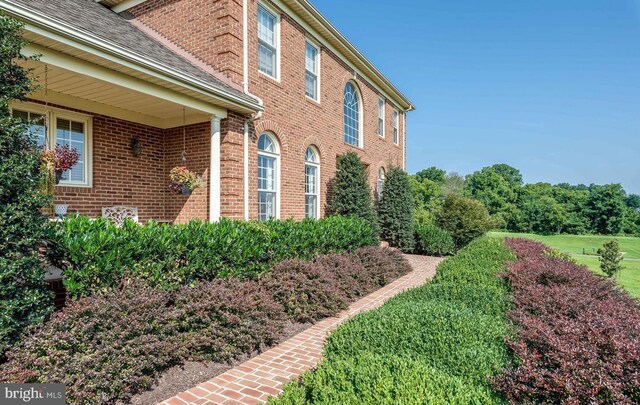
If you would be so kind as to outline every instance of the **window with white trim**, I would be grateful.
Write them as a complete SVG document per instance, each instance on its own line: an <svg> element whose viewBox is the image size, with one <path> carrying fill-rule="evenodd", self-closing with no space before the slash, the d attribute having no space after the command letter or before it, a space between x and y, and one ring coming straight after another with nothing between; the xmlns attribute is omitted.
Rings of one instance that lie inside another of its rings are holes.
<svg viewBox="0 0 640 405"><path fill-rule="evenodd" d="M361 146L360 135L360 107L361 103L359 94L355 86L352 82L348 82L345 87L344 92L344 141L349 144L357 146Z"/></svg>
<svg viewBox="0 0 640 405"><path fill-rule="evenodd" d="M12 114L28 124L28 131L36 137L38 146L52 148L57 145L66 146L76 149L79 155L79 160L71 170L64 171L59 186L75 186L84 187L91 186L91 117L85 115L58 109L51 109L47 115L44 106L34 105L21 106L12 109ZM48 128L44 127L48 120ZM44 119L48 115L49 119Z"/></svg>
<svg viewBox="0 0 640 405"><path fill-rule="evenodd" d="M376 191L378 200L382 199L383 192L385 179L386 176L384 168L381 167L378 172L377 185Z"/></svg>
<svg viewBox="0 0 640 405"><path fill-rule="evenodd" d="M305 218L319 219L320 214L319 197L319 186L320 164L319 156L316 149L312 146L307 148L305 156Z"/></svg>
<svg viewBox="0 0 640 405"><path fill-rule="evenodd" d="M278 144L274 136L269 133L263 133L258 140L258 220L265 221L271 218L278 218L278 201L279 179L279 149Z"/></svg>
<svg viewBox="0 0 640 405"><path fill-rule="evenodd" d="M378 107L378 135L382 137L386 136L385 135L385 101L383 98L379 98Z"/></svg>
<svg viewBox="0 0 640 405"><path fill-rule="evenodd" d="M306 96L316 101L319 101L319 66L320 51L318 47L307 40L306 45L305 68L306 66Z"/></svg>
<svg viewBox="0 0 640 405"><path fill-rule="evenodd" d="M394 144L398 145L399 141L399 114L397 110L394 110L393 122L394 140Z"/></svg>
<svg viewBox="0 0 640 405"><path fill-rule="evenodd" d="M43 147L47 145L47 137L45 133L45 116L46 115L29 111L14 109L13 112L13 116L21 120L27 127L29 132L32 136L36 138L37 145L40 147Z"/></svg>
<svg viewBox="0 0 640 405"><path fill-rule="evenodd" d="M267 9L264 5L260 4L258 7L258 67L259 71L277 80L279 76L278 68L279 36L279 16Z"/></svg>

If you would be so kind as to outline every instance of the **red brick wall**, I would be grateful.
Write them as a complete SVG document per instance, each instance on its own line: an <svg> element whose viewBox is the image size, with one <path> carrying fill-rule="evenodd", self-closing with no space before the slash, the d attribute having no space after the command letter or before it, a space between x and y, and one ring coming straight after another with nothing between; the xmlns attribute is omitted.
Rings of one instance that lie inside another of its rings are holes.
<svg viewBox="0 0 640 405"><path fill-rule="evenodd" d="M93 186L89 188L62 186L55 186L55 202L69 204L69 213L79 213L93 217L101 216L102 207L121 205L137 207L140 221L167 218L163 201L168 183L167 177L163 176L164 168L164 136L162 130L104 116L93 116ZM132 137L138 137L142 147L142 154L136 157L131 152L129 144Z"/></svg>
<svg viewBox="0 0 640 405"><path fill-rule="evenodd" d="M266 109L262 119L256 122L254 130L256 136L268 129L277 135L281 143L281 218L291 217L299 219L304 217L304 153L308 145L315 145L320 152L321 166L321 212L324 216L327 200L328 184L335 174L337 156L348 151L356 151L370 168L370 185L374 190L378 170L380 166L402 165L402 148L393 144L393 106L387 101L385 139L377 136L378 94L366 80L353 77L353 71L326 47L321 50L320 63L321 86L320 91L320 103L308 99L305 94L305 41L308 34L291 17L281 13L280 33L281 37L281 78L278 82L258 72L257 63L257 0L249 0L249 55L250 91L264 100ZM350 79L356 83L362 95L363 127L363 150L345 143L343 139L343 93L345 85ZM255 136L251 148L250 172L251 176L250 187L251 217L257 217L257 145Z"/></svg>
<svg viewBox="0 0 640 405"><path fill-rule="evenodd" d="M183 165L181 154L184 149L187 153L187 168L202 176L202 187L196 190L189 196L177 195L167 192L162 201L166 206L167 217L176 223L184 223L192 219L208 220L208 197L210 154L210 123L203 123L184 127L184 133L182 127L165 130L165 164L163 176L168 187L169 172L174 167ZM186 141L183 142L183 136Z"/></svg>
<svg viewBox="0 0 640 405"><path fill-rule="evenodd" d="M172 42L207 64L221 71L238 83L242 83L242 0L149 0L127 11L131 15L144 24L159 33Z"/></svg>
<svg viewBox="0 0 640 405"><path fill-rule="evenodd" d="M404 144L402 114L399 121L400 146L393 145L393 104L387 99L385 138L377 135L378 93L364 78L355 78L352 70L328 49L321 49L321 102L317 103L305 97L305 41L307 32L290 17L281 12L280 36L281 40L281 78L280 83L259 73L257 67L257 0L249 0L249 53L250 91L264 100L266 110L261 120L254 122L251 128L249 196L251 218L257 217L257 137L265 130L273 131L279 139L281 151L281 218L302 218L304 214L304 153L307 146L315 145L321 153L321 210L324 215L327 199L328 182L334 177L337 156L348 151L356 151L370 168L370 184L374 190L379 166L387 167L391 164L401 166ZM242 0L150 0L130 10L136 18L193 55L215 68L223 71L238 83L242 82ZM242 172L242 116L232 116L222 128L222 215L241 218L243 209ZM353 80L361 90L364 116L364 150L343 142L343 90L348 80Z"/></svg>

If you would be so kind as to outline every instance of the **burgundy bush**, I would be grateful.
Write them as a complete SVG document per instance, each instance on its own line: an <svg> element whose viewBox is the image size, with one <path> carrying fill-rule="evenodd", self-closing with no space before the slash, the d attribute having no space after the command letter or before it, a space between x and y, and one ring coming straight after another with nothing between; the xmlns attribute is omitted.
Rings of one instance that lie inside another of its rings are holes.
<svg viewBox="0 0 640 405"><path fill-rule="evenodd" d="M333 315L346 308L348 303L348 298L340 286L337 277L324 267L315 263L304 262L299 260L288 260L278 264L267 274L260 279L260 283L266 290L270 291L276 301L283 305L287 314L297 322L312 322Z"/></svg>
<svg viewBox="0 0 640 405"><path fill-rule="evenodd" d="M288 315L298 322L310 322L334 315L347 307L349 303L376 290L410 271L411 267L399 251L374 247L365 247L344 255L335 255L321 256L311 263L292 260L283 262L275 266L271 273L265 275L260 281L261 285L273 294L275 300L283 305Z"/></svg>
<svg viewBox="0 0 640 405"><path fill-rule="evenodd" d="M225 361L276 342L282 332L285 315L281 306L275 303L270 295L259 289L256 282L241 282L236 280L202 283L194 287L186 287L174 292L161 292L137 286L129 286L119 291L71 302L63 311L57 312L49 322L37 328L9 353L9 362L0 366L0 381L20 383L35 382L65 383L68 401L75 404L100 404L124 401L137 393L150 388L163 371L190 358Z"/></svg>
<svg viewBox="0 0 640 405"><path fill-rule="evenodd" d="M409 273L411 270L411 266L401 253L395 249L372 247L364 247L347 254L349 256L358 258L372 279L376 282L378 287L388 284L399 277Z"/></svg>
<svg viewBox="0 0 640 405"><path fill-rule="evenodd" d="M495 388L503 393L512 403L627 404L640 402L640 309L638 302L619 289L610 281L594 275L585 267L553 257L547 253L550 249L543 244L522 239L507 239L506 243L514 251L518 260L509 264L503 276L511 283L513 308L509 315L518 333L507 342L518 359L518 364L506 370L493 381Z"/></svg>

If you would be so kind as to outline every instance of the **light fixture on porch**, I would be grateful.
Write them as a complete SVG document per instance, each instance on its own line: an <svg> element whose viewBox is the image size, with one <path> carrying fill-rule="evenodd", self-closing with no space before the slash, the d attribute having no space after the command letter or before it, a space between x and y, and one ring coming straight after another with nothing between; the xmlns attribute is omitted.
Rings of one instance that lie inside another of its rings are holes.
<svg viewBox="0 0 640 405"><path fill-rule="evenodd" d="M140 141L137 137L132 137L130 141L130 149L132 154L137 157L141 155L142 153L142 147Z"/></svg>

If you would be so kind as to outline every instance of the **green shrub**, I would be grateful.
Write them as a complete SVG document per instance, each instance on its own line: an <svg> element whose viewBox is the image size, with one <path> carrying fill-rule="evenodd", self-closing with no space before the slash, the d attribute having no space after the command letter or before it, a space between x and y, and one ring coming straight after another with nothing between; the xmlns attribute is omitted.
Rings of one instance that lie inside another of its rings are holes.
<svg viewBox="0 0 640 405"><path fill-rule="evenodd" d="M395 167L391 167L387 172L381 199L377 207L379 220L381 227L381 235L383 239L389 242L390 246L399 248L405 252L412 252L415 242L413 224L413 205L414 207L413 195L407 174L402 169Z"/></svg>
<svg viewBox="0 0 640 405"><path fill-rule="evenodd" d="M377 404L428 404L439 405L462 404L485 404L495 402L495 396L488 387L469 385L465 380L448 374L409 357L393 356L382 356L363 352L361 356L322 363L315 373L307 373L303 376L301 385L290 384L276 402L280 404L304 404L309 403L362 405Z"/></svg>
<svg viewBox="0 0 640 405"><path fill-rule="evenodd" d="M124 275L143 281L154 287L170 289L200 280L210 280L221 277L235 276L243 278L253 278L266 271L274 264L289 259L313 260L318 255L345 252L376 243L376 238L368 221L356 218L330 217L323 220L250 222L228 220L224 219L214 224L193 221L185 225L168 226L151 222L143 226L128 221L120 229L105 219L92 220L84 217L70 217L57 227L57 254L70 264L65 271L65 284L70 294L75 297L109 289L117 285Z"/></svg>
<svg viewBox="0 0 640 405"><path fill-rule="evenodd" d="M437 222L440 227L448 231L452 236L458 249L464 247L474 239L484 234L493 228L494 224L487 210L482 203L476 200L456 194L451 194L445 199L442 210L439 215Z"/></svg>
<svg viewBox="0 0 640 405"><path fill-rule="evenodd" d="M279 400L271 402L284 404L333 403L364 404L433 403L437 404L462 403L488 404L504 402L502 398L493 392L487 377L498 374L512 359L503 338L509 333L505 312L509 309L507 284L496 275L503 269L505 261L513 258L510 252L500 241L484 238L474 242L438 267L438 273L432 282L394 297L378 309L358 315L331 334L325 347L325 361L314 371L303 374L301 381L288 384Z"/></svg>
<svg viewBox="0 0 640 405"><path fill-rule="evenodd" d="M414 227L415 243L415 247L414 252L418 254L436 256L444 256L452 254L455 252L455 243L450 233L434 225L418 223L415 223Z"/></svg>
<svg viewBox="0 0 640 405"><path fill-rule="evenodd" d="M376 236L379 236L380 231L377 216L372 201L372 195L368 181L367 168L356 153L352 152L348 152L339 156L337 162L336 175L333 181L331 198L328 211L335 215L348 216L355 216L369 221L374 229Z"/></svg>
<svg viewBox="0 0 640 405"><path fill-rule="evenodd" d="M26 43L22 38L22 24L0 13L0 362L4 356L6 349L15 342L19 335L27 326L41 322L51 310L51 297L44 281L44 272L39 257L39 246L46 236L48 220L40 211L46 205L50 199L41 192L40 156L34 134L29 133L27 126L10 116L9 102L13 100L23 100L32 89L29 72L16 64L16 60L27 59L19 52Z"/></svg>
<svg viewBox="0 0 640 405"><path fill-rule="evenodd" d="M623 256L619 248L619 242L615 239L608 242L604 243L602 248L598 249L598 252L601 271L609 277L613 277L623 269L623 267L620 262L623 260Z"/></svg>

